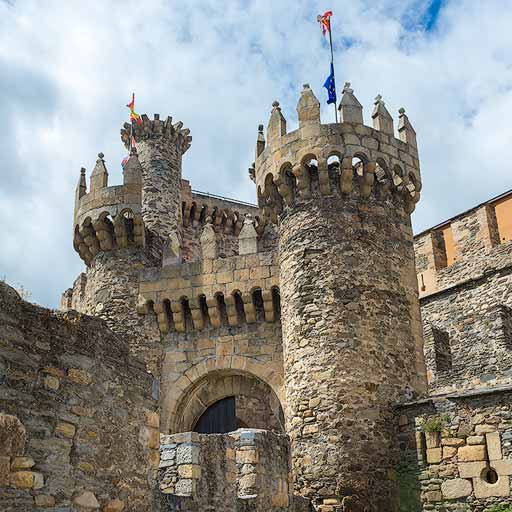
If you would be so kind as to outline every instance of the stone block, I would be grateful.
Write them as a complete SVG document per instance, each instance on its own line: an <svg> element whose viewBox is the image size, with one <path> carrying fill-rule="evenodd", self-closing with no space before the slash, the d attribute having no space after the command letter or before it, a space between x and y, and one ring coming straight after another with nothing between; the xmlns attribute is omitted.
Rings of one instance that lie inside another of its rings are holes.
<svg viewBox="0 0 512 512"><path fill-rule="evenodd" d="M160 417L158 413L153 411L146 410L144 411L145 419L145 424L150 427L154 428L159 429L160 425Z"/></svg>
<svg viewBox="0 0 512 512"><path fill-rule="evenodd" d="M19 470L28 469L32 468L35 464L34 460L30 457L14 457L11 462L11 471L15 471Z"/></svg>
<svg viewBox="0 0 512 512"><path fill-rule="evenodd" d="M444 499L457 499L462 497L469 496L472 492L472 486L471 481L466 479L459 478L457 479L451 479L446 481L442 483L441 487L441 491Z"/></svg>
<svg viewBox="0 0 512 512"><path fill-rule="evenodd" d="M287 509L289 506L289 497L287 493L280 493L273 495L271 498L271 503L272 507L281 508Z"/></svg>
<svg viewBox="0 0 512 512"><path fill-rule="evenodd" d="M476 436L468 436L466 440L467 444L470 445L475 445L484 444L485 442L485 437L483 436L478 436L474 435Z"/></svg>
<svg viewBox="0 0 512 512"><path fill-rule="evenodd" d="M458 464L459 476L462 478L468 478L479 477L486 466L487 465L485 461L480 461L476 462L467 462Z"/></svg>
<svg viewBox="0 0 512 512"><path fill-rule="evenodd" d="M87 372L83 370L75 368L69 368L67 377L69 381L82 385L89 385L92 381L92 376Z"/></svg>
<svg viewBox="0 0 512 512"><path fill-rule="evenodd" d="M500 436L499 432L492 432L485 435L487 447L487 451L490 461L502 459L502 453Z"/></svg>
<svg viewBox="0 0 512 512"><path fill-rule="evenodd" d="M259 460L259 456L257 450L236 450L236 460L237 464L256 464Z"/></svg>
<svg viewBox="0 0 512 512"><path fill-rule="evenodd" d="M178 496L192 496L195 490L195 484L194 480L190 479L181 479L176 483L175 490L175 494Z"/></svg>
<svg viewBox="0 0 512 512"><path fill-rule="evenodd" d="M177 447L176 454L176 460L177 464L199 464L199 447L194 445L188 444L184 444Z"/></svg>
<svg viewBox="0 0 512 512"><path fill-rule="evenodd" d="M34 472L33 475L34 480L33 483L33 488L36 489L40 489L44 487L44 476L42 473Z"/></svg>
<svg viewBox="0 0 512 512"><path fill-rule="evenodd" d="M43 494L39 495L34 496L34 502L37 507L44 508L53 507L55 504L55 498L50 495Z"/></svg>
<svg viewBox="0 0 512 512"><path fill-rule="evenodd" d="M437 464L441 462L442 456L442 448L431 448L426 450L427 456L427 462L430 464Z"/></svg>
<svg viewBox="0 0 512 512"><path fill-rule="evenodd" d="M491 467L494 468L498 475L512 475L512 460L496 460L491 462Z"/></svg>
<svg viewBox="0 0 512 512"><path fill-rule="evenodd" d="M125 502L119 499L114 499L107 503L103 508L103 512L121 512L124 510L125 506Z"/></svg>
<svg viewBox="0 0 512 512"><path fill-rule="evenodd" d="M50 375L46 375L44 378L44 386L48 389L54 391L58 390L60 385L60 381L57 377Z"/></svg>
<svg viewBox="0 0 512 512"><path fill-rule="evenodd" d="M144 447L152 449L159 449L160 445L160 435L159 430L149 427L145 426L141 428L139 435L139 441Z"/></svg>
<svg viewBox="0 0 512 512"><path fill-rule="evenodd" d="M0 487L7 487L9 483L10 463L10 457L1 456L0 459Z"/></svg>
<svg viewBox="0 0 512 512"><path fill-rule="evenodd" d="M423 498L425 501L430 502L437 502L442 501L443 497L441 491L431 490L433 491L428 491L424 493Z"/></svg>
<svg viewBox="0 0 512 512"><path fill-rule="evenodd" d="M69 438L73 438L76 432L76 428L73 424L65 422L58 422L55 428L55 434L59 437Z"/></svg>
<svg viewBox="0 0 512 512"><path fill-rule="evenodd" d="M441 433L439 432L425 432L426 447L429 449L434 448L436 448L440 446L441 438Z"/></svg>
<svg viewBox="0 0 512 512"><path fill-rule="evenodd" d="M95 495L90 491L84 491L73 499L73 503L77 506L87 510L95 510L100 508L100 505Z"/></svg>
<svg viewBox="0 0 512 512"><path fill-rule="evenodd" d="M486 482L482 479L478 477L473 479L473 484L475 496L477 498L499 497L508 496L510 495L510 491L509 476L499 476L498 481L494 484L490 484Z"/></svg>
<svg viewBox="0 0 512 512"><path fill-rule="evenodd" d="M307 425L304 427L302 432L304 436L305 435L314 434L319 432L319 428L318 425L314 424L315 425Z"/></svg>
<svg viewBox="0 0 512 512"><path fill-rule="evenodd" d="M484 445L474 445L470 446L464 446L459 448L457 454L459 462L463 462L480 461L486 460L486 449Z"/></svg>
<svg viewBox="0 0 512 512"><path fill-rule="evenodd" d="M475 426L475 433L478 435L486 434L492 432L496 431L496 427L494 425L480 424Z"/></svg>
<svg viewBox="0 0 512 512"><path fill-rule="evenodd" d="M9 477L9 482L10 486L20 489L28 489L33 488L34 484L34 473L30 471L18 471L20 472L11 473Z"/></svg>
<svg viewBox="0 0 512 512"><path fill-rule="evenodd" d="M201 468L199 465L191 464L185 464L178 466L178 474L180 478L193 479L199 479L201 476Z"/></svg>
<svg viewBox="0 0 512 512"><path fill-rule="evenodd" d="M456 447L460 447L464 445L465 443L464 439L456 438L446 438L442 439L442 445L445 446Z"/></svg>
<svg viewBox="0 0 512 512"><path fill-rule="evenodd" d="M444 446L442 450L442 458L444 459L448 459L456 455L457 451L457 448L452 446Z"/></svg>
<svg viewBox="0 0 512 512"><path fill-rule="evenodd" d="M148 463L151 468L157 468L159 467L160 459L160 454L159 450L148 450L147 456L148 460Z"/></svg>

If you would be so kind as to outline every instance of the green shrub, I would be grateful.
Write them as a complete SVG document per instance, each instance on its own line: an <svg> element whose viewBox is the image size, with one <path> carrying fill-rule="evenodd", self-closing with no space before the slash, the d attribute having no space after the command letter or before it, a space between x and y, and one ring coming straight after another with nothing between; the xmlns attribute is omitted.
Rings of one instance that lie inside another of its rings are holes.
<svg viewBox="0 0 512 512"><path fill-rule="evenodd" d="M437 415L429 417L424 423L423 428L424 432L442 432L446 424L449 420L449 417L446 415Z"/></svg>
<svg viewBox="0 0 512 512"><path fill-rule="evenodd" d="M493 505L491 508L487 509L487 512L512 512L512 505L508 504L496 504L498 505Z"/></svg>

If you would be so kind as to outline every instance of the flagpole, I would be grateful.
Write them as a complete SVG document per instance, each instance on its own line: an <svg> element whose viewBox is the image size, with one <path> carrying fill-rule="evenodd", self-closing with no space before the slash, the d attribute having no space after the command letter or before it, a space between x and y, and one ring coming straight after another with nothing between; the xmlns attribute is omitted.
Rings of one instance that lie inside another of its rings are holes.
<svg viewBox="0 0 512 512"><path fill-rule="evenodd" d="M331 56L331 62L333 73L333 77L335 83L334 63L333 62L333 53L332 32L332 25L330 22L330 18L329 21L329 37ZM337 108L336 102L334 102L335 116L335 120L336 124L338 123Z"/></svg>

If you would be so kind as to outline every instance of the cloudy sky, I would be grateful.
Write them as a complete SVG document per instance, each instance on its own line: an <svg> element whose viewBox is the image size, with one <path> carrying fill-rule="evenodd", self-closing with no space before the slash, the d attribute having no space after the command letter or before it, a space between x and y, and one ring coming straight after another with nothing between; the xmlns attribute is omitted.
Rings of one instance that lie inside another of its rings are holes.
<svg viewBox="0 0 512 512"><path fill-rule="evenodd" d="M33 293L30 300L56 308L61 293L84 267L72 247L72 217L74 190L81 165L91 171L98 151L105 152L111 185L120 183L123 152L118 131L128 115L125 105L135 90L138 111L172 116L190 128L194 141L184 160L184 176L192 181L193 188L253 202L256 194L246 171L253 158L257 124L267 122L273 99L279 99L291 130L296 126L295 106L303 83L308 82L323 104L322 119L331 123L333 113L325 104L325 90L321 87L328 73L328 49L317 25L316 14L331 8L338 87L349 80L365 109L365 122L369 125L373 98L380 92L394 116L403 105L418 134L424 189L413 220L417 232L510 188L510 154L512 106L512 0L343 0L317 1L287 0L122 0L54 1L0 0L0 113L4 128L0 137L1 168L0 195L0 277Z"/></svg>

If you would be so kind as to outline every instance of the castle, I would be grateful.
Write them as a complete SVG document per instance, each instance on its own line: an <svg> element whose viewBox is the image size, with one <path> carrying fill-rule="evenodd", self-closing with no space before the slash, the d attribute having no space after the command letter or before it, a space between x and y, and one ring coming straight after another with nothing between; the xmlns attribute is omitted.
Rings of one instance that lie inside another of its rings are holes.
<svg viewBox="0 0 512 512"><path fill-rule="evenodd" d="M63 295L59 314L25 302L5 284L0 288L0 509L8 511L241 511L399 512L466 510L485 512L497 503L512 503L509 480L512 473L512 323L510 283L512 279L512 192L501 196L413 237L410 216L420 198L421 180L416 134L403 108L399 112L397 139L393 120L380 96L375 99L371 127L363 125L363 108L347 82L339 106L341 123L321 124L319 101L306 83L297 105L299 128L289 133L278 101L273 104L267 129L258 128L254 163L248 171L257 189L258 206L194 191L182 175L182 158L193 138L181 122L142 115L142 124L124 125L120 137L131 153L123 168L123 185L108 187L108 172L101 152L87 184L83 168L76 189L72 244L87 268ZM130 150L132 130L136 145Z"/></svg>

